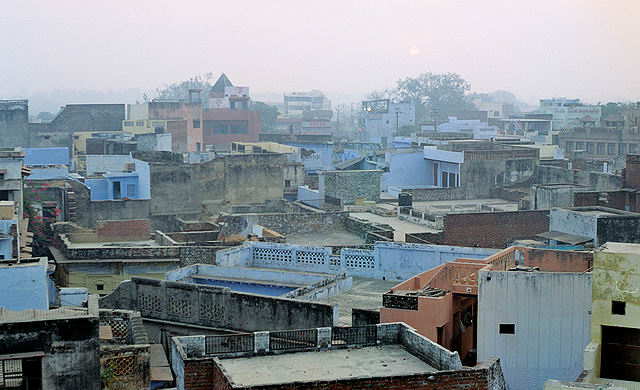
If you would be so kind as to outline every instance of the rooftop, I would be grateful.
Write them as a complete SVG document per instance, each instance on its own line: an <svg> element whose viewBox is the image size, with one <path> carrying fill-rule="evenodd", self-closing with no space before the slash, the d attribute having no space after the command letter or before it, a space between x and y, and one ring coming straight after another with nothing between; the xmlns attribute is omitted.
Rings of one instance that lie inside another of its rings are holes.
<svg viewBox="0 0 640 390"><path fill-rule="evenodd" d="M262 386L296 382L332 381L357 377L382 377L436 372L439 371L409 352L402 345L381 345L351 349L343 349L324 351L315 351L256 357L229 359L220 359L220 367L226 372L228 379L236 385L247 386Z"/></svg>
<svg viewBox="0 0 640 390"><path fill-rule="evenodd" d="M627 253L640 254L640 244L634 243L607 242L599 248L602 252L611 253Z"/></svg>

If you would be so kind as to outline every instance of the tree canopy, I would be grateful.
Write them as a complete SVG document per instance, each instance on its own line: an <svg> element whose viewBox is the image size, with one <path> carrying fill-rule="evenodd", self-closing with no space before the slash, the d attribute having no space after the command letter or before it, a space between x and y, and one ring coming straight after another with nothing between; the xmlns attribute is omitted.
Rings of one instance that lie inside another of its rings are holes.
<svg viewBox="0 0 640 390"><path fill-rule="evenodd" d="M145 102L152 101L168 101L183 100L188 98L188 90L197 88L202 90L204 93L200 96L204 104L208 101L208 97L207 93L215 81L213 73L206 73L204 74L195 76L187 80L170 84L166 84L161 87L156 89L156 96L150 99L145 93L143 96Z"/></svg>
<svg viewBox="0 0 640 390"><path fill-rule="evenodd" d="M416 106L416 118L418 121L427 119L429 116L429 110L434 109L438 112L438 116L445 116L457 110L469 109L474 107L467 94L470 89L470 84L459 75L455 73L444 73L440 74L428 72L420 74L416 77L409 77L398 80L395 88L389 90L377 91L373 91L366 98L373 99L388 98L397 102L413 102Z"/></svg>
<svg viewBox="0 0 640 390"><path fill-rule="evenodd" d="M269 105L265 103L261 102L254 102L251 109L261 113L262 130L274 130L275 128L276 120L279 114L279 112L276 106Z"/></svg>

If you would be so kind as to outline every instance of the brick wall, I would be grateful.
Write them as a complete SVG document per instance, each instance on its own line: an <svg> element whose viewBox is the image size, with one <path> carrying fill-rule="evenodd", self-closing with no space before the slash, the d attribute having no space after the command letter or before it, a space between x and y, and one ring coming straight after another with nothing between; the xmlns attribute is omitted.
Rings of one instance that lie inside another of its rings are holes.
<svg viewBox="0 0 640 390"><path fill-rule="evenodd" d="M491 248L505 248L508 243L518 239L528 238L549 230L549 210L538 210L534 211L520 211L485 213L449 214L444 216L444 232L431 234L425 233L413 236L430 243L445 245Z"/></svg>
<svg viewBox="0 0 640 390"><path fill-rule="evenodd" d="M137 219L132 220L122 220L100 221L96 221L96 232L100 241L134 241L149 240L151 236L151 230L150 221L147 219Z"/></svg>
<svg viewBox="0 0 640 390"><path fill-rule="evenodd" d="M371 378L360 378L302 383L287 383L264 386L252 386L251 390L294 389L299 390L306 389L310 390L321 389L325 390L330 389L352 390L361 389L400 390L420 389L425 390L456 390L460 389L493 390L502 390L506 387L498 359L491 359L486 362L475 367L457 370L435 372L437 373ZM223 390L232 389L232 387L219 369L215 366L212 384L206 389ZM188 387L186 377L187 366L185 363L185 389L202 389L206 387ZM237 386L233 389L247 389L249 388ZM202 376L209 375L203 371Z"/></svg>
<svg viewBox="0 0 640 390"><path fill-rule="evenodd" d="M631 188L640 189L640 155L630 155L632 154L626 156L626 167L623 176L624 188Z"/></svg>
<svg viewBox="0 0 640 390"><path fill-rule="evenodd" d="M185 362L184 369L184 389L196 390L225 389L231 389L231 386L227 382L226 385L221 381L219 375L214 375L214 364L212 360L191 360Z"/></svg>

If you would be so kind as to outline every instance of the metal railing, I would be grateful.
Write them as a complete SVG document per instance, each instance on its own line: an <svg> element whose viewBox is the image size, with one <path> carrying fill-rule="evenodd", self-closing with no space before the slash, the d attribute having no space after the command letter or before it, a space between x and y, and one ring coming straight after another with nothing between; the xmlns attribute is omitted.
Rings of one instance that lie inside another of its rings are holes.
<svg viewBox="0 0 640 390"><path fill-rule="evenodd" d="M317 347L317 342L318 338L317 333L317 329L306 329L304 330L274 331L269 332L269 350L276 350L299 349L308 348L313 348Z"/></svg>
<svg viewBox="0 0 640 390"><path fill-rule="evenodd" d="M377 325L365 325L367 326L343 327L333 327L332 330L331 341L332 345L375 345L377 342Z"/></svg>
<svg viewBox="0 0 640 390"><path fill-rule="evenodd" d="M254 334L240 334L238 335L224 335L206 336L205 341L205 351L206 355L229 353L248 352L254 352Z"/></svg>

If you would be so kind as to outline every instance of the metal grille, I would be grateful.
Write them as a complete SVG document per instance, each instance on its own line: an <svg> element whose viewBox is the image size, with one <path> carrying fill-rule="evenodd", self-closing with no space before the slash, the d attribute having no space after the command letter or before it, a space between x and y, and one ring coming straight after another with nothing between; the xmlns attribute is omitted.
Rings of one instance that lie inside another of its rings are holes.
<svg viewBox="0 0 640 390"><path fill-rule="evenodd" d="M332 345L375 345L377 342L377 325L366 325L368 326L342 327L332 327Z"/></svg>
<svg viewBox="0 0 640 390"><path fill-rule="evenodd" d="M270 350L279 350L294 349L313 348L317 347L317 329L310 329L306 330L276 331L269 332L269 346Z"/></svg>
<svg viewBox="0 0 640 390"><path fill-rule="evenodd" d="M205 351L207 355L242 352L254 352L254 334L241 334L239 335L230 335L210 336L206 336L205 341Z"/></svg>

